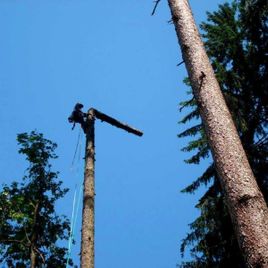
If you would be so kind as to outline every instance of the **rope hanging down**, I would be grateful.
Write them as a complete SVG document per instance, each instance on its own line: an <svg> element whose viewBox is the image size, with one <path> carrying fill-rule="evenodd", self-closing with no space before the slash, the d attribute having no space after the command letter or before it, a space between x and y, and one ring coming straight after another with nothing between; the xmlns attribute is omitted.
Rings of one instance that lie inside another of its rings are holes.
<svg viewBox="0 0 268 268"><path fill-rule="evenodd" d="M81 201L83 186L81 182L79 189L78 195L78 199L76 199L77 193L77 186L76 184L75 191L73 201L72 211L71 222L71 227L68 244L67 259L66 264L66 268L68 268L70 258L72 249L74 234L76 229L76 224L78 216L79 209Z"/></svg>
<svg viewBox="0 0 268 268"><path fill-rule="evenodd" d="M79 132L76 146L74 154L71 165L71 172L73 169L75 160L78 149L79 146L79 154L81 153L81 129L79 129ZM78 155L78 160L79 162L80 158L81 155Z"/></svg>
<svg viewBox="0 0 268 268"><path fill-rule="evenodd" d="M70 232L68 242L67 259L66 264L66 268L68 268L71 255L72 247L73 243L72 243L74 236L77 219L81 200L83 186L82 181L80 182L79 191L77 185L77 183L76 182L72 205L71 224L70 228ZM74 167L75 163L79 163L81 159L81 148L82 144L81 139L81 129L79 129L79 132L75 150L74 155L72 161L70 170L75 173L75 180L79 179L78 173L79 169L78 168L74 170ZM77 190L78 192L78 199L77 196ZM76 161L77 158L77 162Z"/></svg>

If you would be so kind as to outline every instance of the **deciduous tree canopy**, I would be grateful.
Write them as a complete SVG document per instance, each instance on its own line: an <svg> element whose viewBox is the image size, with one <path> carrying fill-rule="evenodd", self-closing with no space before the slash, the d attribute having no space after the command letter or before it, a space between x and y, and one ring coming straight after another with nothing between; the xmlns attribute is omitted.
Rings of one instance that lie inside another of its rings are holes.
<svg viewBox="0 0 268 268"><path fill-rule="evenodd" d="M24 133L18 135L17 139L19 146L19 153L24 155L29 164L22 182L13 182L10 186L4 185L0 195L0 262L8 267L43 267L66 267L66 257L67 249L57 243L61 240L64 240L68 238L70 228L68 220L63 216L57 215L55 209L55 202L64 196L68 189L61 189L62 182L58 179L58 173L52 171L52 167L50 161L56 158L55 150L57 145L49 140L45 139L42 134L35 132L31 132L30 134ZM69 264L72 265L72 260Z"/></svg>

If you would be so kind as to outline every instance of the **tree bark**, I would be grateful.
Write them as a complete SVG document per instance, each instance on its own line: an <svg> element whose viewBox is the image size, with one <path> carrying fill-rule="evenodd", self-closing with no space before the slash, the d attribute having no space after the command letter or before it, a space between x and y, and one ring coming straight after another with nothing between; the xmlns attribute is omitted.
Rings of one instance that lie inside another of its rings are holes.
<svg viewBox="0 0 268 268"><path fill-rule="evenodd" d="M87 127L86 131L87 135L86 140L86 150L84 180L84 193L83 202L82 225L81 253L81 259L80 268L94 268L94 212L95 190L95 180L94 175L95 171L94 166L95 162L94 125L95 117L93 109L90 109L88 114L87 123Z"/></svg>
<svg viewBox="0 0 268 268"><path fill-rule="evenodd" d="M32 245L30 249L30 254L31 266L29 267L34 268L36 267L36 252L34 250L34 246Z"/></svg>
<svg viewBox="0 0 268 268"><path fill-rule="evenodd" d="M30 266L31 268L35 268L36 266L36 261L37 257L35 249L37 240L38 232L38 227L37 229L38 223L38 218L40 209L39 202L37 202L34 209L34 213L33 228L31 237L30 254L30 259L31 263Z"/></svg>
<svg viewBox="0 0 268 268"><path fill-rule="evenodd" d="M219 86L210 63L196 26L189 4L187 0L168 0L172 15L172 17L190 80L194 95L197 101L216 167L226 199L228 208L232 219L239 245L248 267L268 267L268 211L267 206L257 184L240 141L239 137Z"/></svg>

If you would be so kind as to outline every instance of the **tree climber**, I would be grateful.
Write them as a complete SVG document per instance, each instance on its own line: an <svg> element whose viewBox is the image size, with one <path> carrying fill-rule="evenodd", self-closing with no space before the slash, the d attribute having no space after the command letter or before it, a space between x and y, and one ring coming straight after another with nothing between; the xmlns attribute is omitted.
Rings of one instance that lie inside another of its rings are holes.
<svg viewBox="0 0 268 268"><path fill-rule="evenodd" d="M87 127L86 120L87 114L83 112L82 113L83 104L79 103L77 103L74 108L73 112L72 113L68 118L69 123L73 123L72 131L74 128L76 123L79 123L81 126L85 134L86 132L86 125Z"/></svg>

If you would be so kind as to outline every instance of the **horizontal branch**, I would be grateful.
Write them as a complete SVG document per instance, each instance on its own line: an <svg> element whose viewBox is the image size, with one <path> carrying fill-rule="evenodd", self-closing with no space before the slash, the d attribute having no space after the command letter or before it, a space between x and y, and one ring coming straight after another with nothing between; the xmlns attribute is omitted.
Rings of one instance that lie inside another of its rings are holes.
<svg viewBox="0 0 268 268"><path fill-rule="evenodd" d="M130 126L115 119L107 115L102 113L95 109L93 109L95 117L100 120L103 121L104 121L112 125L125 130L130 133L134 134L138 136L142 136L143 134L144 133L134 128L130 127Z"/></svg>

